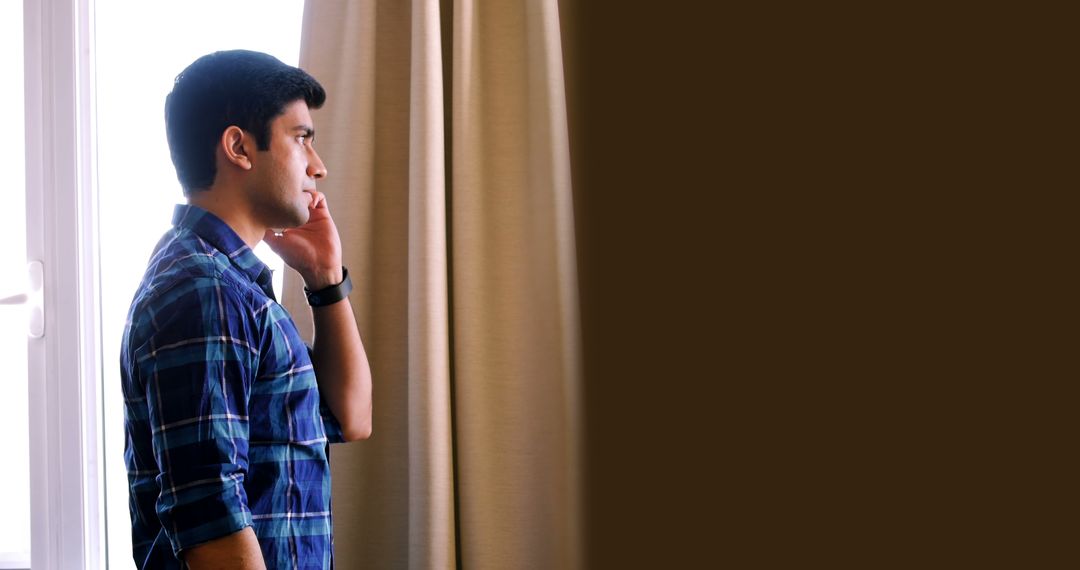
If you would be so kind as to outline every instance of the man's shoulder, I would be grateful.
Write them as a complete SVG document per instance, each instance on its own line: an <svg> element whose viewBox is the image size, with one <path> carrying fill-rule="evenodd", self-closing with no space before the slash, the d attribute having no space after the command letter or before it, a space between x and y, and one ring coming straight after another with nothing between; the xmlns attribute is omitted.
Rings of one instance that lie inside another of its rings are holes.
<svg viewBox="0 0 1080 570"><path fill-rule="evenodd" d="M173 230L162 239L151 258L133 304L146 306L190 302L201 303L202 292L208 288L219 289L224 297L249 302L248 289L234 273L226 256L191 232Z"/></svg>
<svg viewBox="0 0 1080 570"><path fill-rule="evenodd" d="M147 274L165 280L178 277L196 278L201 277L222 278L229 263L226 256L201 238L188 229L173 229L161 239L148 265Z"/></svg>

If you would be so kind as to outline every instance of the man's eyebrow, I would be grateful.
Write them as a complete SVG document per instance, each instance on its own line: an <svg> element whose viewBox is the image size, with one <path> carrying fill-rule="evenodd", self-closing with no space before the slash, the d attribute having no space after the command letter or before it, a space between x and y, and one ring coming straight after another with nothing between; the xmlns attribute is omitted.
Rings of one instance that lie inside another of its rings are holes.
<svg viewBox="0 0 1080 570"><path fill-rule="evenodd" d="M310 126L306 125L300 125L293 127L292 131L296 132L303 131L304 135L309 138L314 139L315 133L314 129Z"/></svg>

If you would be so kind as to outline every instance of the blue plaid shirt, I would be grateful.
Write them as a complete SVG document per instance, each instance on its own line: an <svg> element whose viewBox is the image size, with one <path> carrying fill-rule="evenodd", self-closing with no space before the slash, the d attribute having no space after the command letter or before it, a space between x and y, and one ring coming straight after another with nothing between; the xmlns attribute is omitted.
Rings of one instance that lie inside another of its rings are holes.
<svg viewBox="0 0 1080 570"><path fill-rule="evenodd" d="M223 221L198 207L178 205L173 218L174 227L158 243L130 309L121 348L121 369L125 407L125 448L134 557L138 568L183 568L177 556L183 550L252 526L269 569L332 568L329 443L343 441L340 427L320 397L308 349L286 310L274 300L270 271Z"/></svg>

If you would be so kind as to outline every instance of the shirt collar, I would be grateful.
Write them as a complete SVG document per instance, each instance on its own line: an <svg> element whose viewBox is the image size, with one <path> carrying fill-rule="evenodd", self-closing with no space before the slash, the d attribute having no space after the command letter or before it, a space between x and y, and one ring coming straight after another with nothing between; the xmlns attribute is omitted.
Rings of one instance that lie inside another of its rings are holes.
<svg viewBox="0 0 1080 570"><path fill-rule="evenodd" d="M271 283L272 282L270 269L256 256L252 250L228 225L215 215L194 205L177 204L175 208L172 222L175 227L188 229L225 255L238 270L265 291L269 288L269 296L273 297Z"/></svg>

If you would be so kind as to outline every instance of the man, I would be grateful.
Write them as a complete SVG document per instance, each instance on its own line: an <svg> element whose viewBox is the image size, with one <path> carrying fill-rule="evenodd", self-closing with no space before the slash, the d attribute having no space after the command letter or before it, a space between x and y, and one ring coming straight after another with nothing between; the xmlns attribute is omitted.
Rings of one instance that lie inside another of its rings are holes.
<svg viewBox="0 0 1080 570"><path fill-rule="evenodd" d="M200 57L178 76L165 104L167 136L173 162L188 203L176 206L172 229L158 242L131 307L121 349L121 363L134 556L138 568L333 568L328 443L368 438L371 432L371 380L368 362L347 295L352 283L341 263L341 243L324 196L316 190L316 180L326 177L326 168L312 146L315 132L310 112L325 103L325 91L309 74L262 53L229 50ZM315 329L312 347L306 347L288 313L274 300L270 271L251 251L263 239L304 281Z"/></svg>

